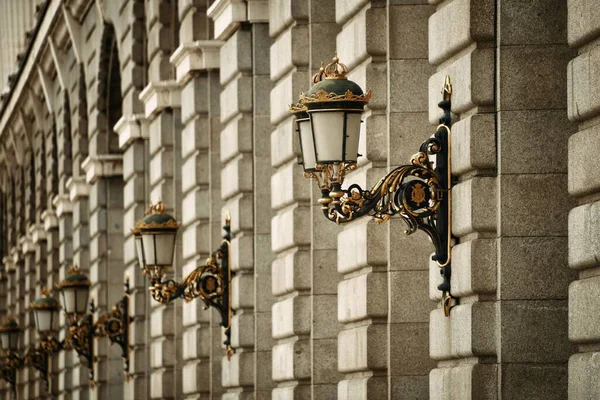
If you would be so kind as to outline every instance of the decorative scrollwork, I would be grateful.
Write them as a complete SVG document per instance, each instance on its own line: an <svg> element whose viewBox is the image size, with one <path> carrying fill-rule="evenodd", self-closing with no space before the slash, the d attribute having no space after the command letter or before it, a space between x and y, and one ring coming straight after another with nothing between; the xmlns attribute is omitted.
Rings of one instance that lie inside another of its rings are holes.
<svg viewBox="0 0 600 400"><path fill-rule="evenodd" d="M230 221L227 217L224 229L226 233L220 246L204 263L190 273L180 282L169 279L164 279L164 271L160 269L153 269L147 270L151 280L150 291L153 299L161 303L166 304L180 297L185 301L189 302L199 297L205 303L204 310L213 307L218 311L221 317L221 324L225 331L226 338L224 342L229 359L234 352L230 339L230 328L232 315L230 286L231 280L231 273L229 256L230 238Z"/></svg>

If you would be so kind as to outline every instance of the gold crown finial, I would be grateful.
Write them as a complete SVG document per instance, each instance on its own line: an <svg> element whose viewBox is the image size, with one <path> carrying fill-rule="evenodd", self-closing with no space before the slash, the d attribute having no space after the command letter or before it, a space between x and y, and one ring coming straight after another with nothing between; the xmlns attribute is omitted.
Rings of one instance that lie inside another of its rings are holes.
<svg viewBox="0 0 600 400"><path fill-rule="evenodd" d="M68 268L67 273L67 274L74 275L81 274L81 270L79 266L76 264L72 264L71 267Z"/></svg>
<svg viewBox="0 0 600 400"><path fill-rule="evenodd" d="M443 99L443 100L447 101L450 100L452 93L452 87L450 77L449 75L446 75L443 85L442 91Z"/></svg>
<svg viewBox="0 0 600 400"><path fill-rule="evenodd" d="M323 63L321 63L321 67L318 73L314 75L312 79L313 83L317 83L324 79L347 79L346 76L348 72L348 68L345 64L341 63L335 52L333 59L332 57L332 62L323 67Z"/></svg>
<svg viewBox="0 0 600 400"><path fill-rule="evenodd" d="M44 286L41 290L41 292L42 296L47 298L52 296L51 295L50 292L47 287Z"/></svg>
<svg viewBox="0 0 600 400"><path fill-rule="evenodd" d="M145 215L156 214L163 214L167 211L167 206L161 201L163 200L159 200L154 204L150 204L148 208L145 213Z"/></svg>

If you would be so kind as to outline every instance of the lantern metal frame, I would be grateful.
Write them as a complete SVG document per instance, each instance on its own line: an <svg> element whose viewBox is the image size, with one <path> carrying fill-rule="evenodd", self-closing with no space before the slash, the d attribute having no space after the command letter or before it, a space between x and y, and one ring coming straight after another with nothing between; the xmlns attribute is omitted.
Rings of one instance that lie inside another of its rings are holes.
<svg viewBox="0 0 600 400"><path fill-rule="evenodd" d="M150 281L149 288L153 299L162 304L167 304L181 297L187 303L199 297L203 302L205 310L211 307L217 310L221 318L221 325L224 331L225 339L223 343L225 345L227 359L230 360L235 351L231 344L231 323L233 312L231 305L231 282L232 276L230 255L231 249L231 219L228 213L223 228L225 232L220 245L205 262L192 271L180 282L166 278L166 266L149 266L145 264L140 266L144 274L148 276ZM133 231L134 235L147 235L162 234L161 229L169 229L169 232L177 231L178 225L174 218L164 218L163 226L154 226L150 230L144 220L138 221ZM166 206L159 200L157 203L149 206L145 218L153 214L166 214ZM145 263L143 238L139 249L143 255L137 258ZM173 249L177 241L173 241Z"/></svg>
<svg viewBox="0 0 600 400"><path fill-rule="evenodd" d="M357 169L357 162L348 162L343 159L325 163L317 161L315 170L304 170L304 176L315 180L321 192L319 200L323 214L327 219L338 224L343 224L365 216L371 216L379 223L384 222L397 214L407 224L406 235L411 234L419 230L426 232L436 249L432 259L438 264L443 282L437 287L442 293L442 306L445 315L449 316L451 307L457 302L450 292L451 268L451 250L453 239L451 231L452 219L452 188L454 180L451 170L451 101L452 89L450 77L446 76L442 90L442 100L437 105L444 111L434 134L420 145L419 150L410 160L410 164L397 167L382 178L370 189L365 190L357 184L352 184L346 189L342 188L346 174ZM370 98L372 92L362 93L362 89L358 88L359 92L355 94L349 90L342 94L338 91L327 92L313 89L307 94L301 94L300 103L290 106L290 112L301 118L305 112L311 117L310 107L317 103L321 107L344 107L343 101L354 101L362 109ZM312 78L316 86L323 79L331 79L345 83L347 68L335 56L333 61ZM313 128L313 138L317 155L315 133ZM300 137L300 128L297 121L297 129ZM344 126L343 136L348 136ZM350 86L347 82L341 86ZM334 83L328 86L334 88Z"/></svg>
<svg viewBox="0 0 600 400"><path fill-rule="evenodd" d="M2 360L0 364L0 378L6 381L11 388L14 398L16 398L17 371L25 366L25 358L19 355L18 349L3 348L6 355ZM7 334L15 333L21 335L22 331L13 317L7 314L7 320L0 328L0 334L9 333ZM17 338L17 348L19 343L19 338Z"/></svg>
<svg viewBox="0 0 600 400"><path fill-rule="evenodd" d="M77 354L85 359L88 370L91 388L95 386L94 373L94 365L95 359L93 342L94 338L106 337L121 348L126 380L130 379L129 367L130 359L129 336L129 326L131 319L129 311L129 299L131 292L129 284L129 278L127 275L124 285L124 296L113 307L109 312L100 316L98 320L94 322L94 315L96 308L93 299L89 300L89 310L85 314L64 312L70 322L64 339L60 342L55 336L55 330L41 332L37 330L42 339L36 346L29 349L25 358L26 363L39 371L44 382L49 388L49 361L52 356L62 350L75 350ZM75 264L67 272L67 276L80 274L86 279L80 279L77 283L82 287L90 283ZM38 299L30 304L30 311L35 312L47 306L48 302L42 302ZM56 290L60 291L64 290L66 279L57 284ZM41 292L46 298L50 297L49 291L44 287ZM52 311L59 312L60 305ZM72 282L66 284L73 286ZM35 316L37 329L37 316Z"/></svg>

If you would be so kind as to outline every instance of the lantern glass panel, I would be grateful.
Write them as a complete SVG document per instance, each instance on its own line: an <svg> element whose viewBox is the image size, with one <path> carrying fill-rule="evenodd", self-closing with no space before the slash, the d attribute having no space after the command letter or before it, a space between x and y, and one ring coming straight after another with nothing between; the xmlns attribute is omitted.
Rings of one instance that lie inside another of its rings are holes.
<svg viewBox="0 0 600 400"><path fill-rule="evenodd" d="M89 295L89 288L85 287L69 287L67 288L63 288L62 292L63 296L63 305L66 313L71 314L73 313L78 314L85 314L87 311L87 306Z"/></svg>
<svg viewBox="0 0 600 400"><path fill-rule="evenodd" d="M342 161L342 156L344 133L345 111L315 111L309 113L311 121L315 144L316 152L316 161L320 163L336 163Z"/></svg>
<svg viewBox="0 0 600 400"><path fill-rule="evenodd" d="M0 340L2 347L4 350L8 350L9 348L9 333L7 332L2 332L4 333L0 333Z"/></svg>
<svg viewBox="0 0 600 400"><path fill-rule="evenodd" d="M346 137L345 152L344 161L349 162L357 162L361 125L361 121L362 113L346 113Z"/></svg>
<svg viewBox="0 0 600 400"><path fill-rule="evenodd" d="M311 123L309 118L304 118L296 121L297 123L300 141L303 160L303 165L305 170L312 170L316 168L316 157L314 143L314 139L312 131Z"/></svg>
<svg viewBox="0 0 600 400"><path fill-rule="evenodd" d="M147 266L171 266L173 262L176 234L176 232L166 232L160 233L146 234L142 236L145 261Z"/></svg>
<svg viewBox="0 0 600 400"><path fill-rule="evenodd" d="M142 270L145 267L144 260L143 248L142 237L140 234L139 236L135 236L135 242L136 252L138 260L139 266Z"/></svg>
<svg viewBox="0 0 600 400"><path fill-rule="evenodd" d="M19 342L20 332L18 331L14 331L6 333L7 338L5 339L8 343L8 347L7 349L11 351L17 351L19 347Z"/></svg>
<svg viewBox="0 0 600 400"><path fill-rule="evenodd" d="M48 332L52 331L54 327L54 323L56 315L56 311L48 309L38 309L34 311L38 333L39 332Z"/></svg>

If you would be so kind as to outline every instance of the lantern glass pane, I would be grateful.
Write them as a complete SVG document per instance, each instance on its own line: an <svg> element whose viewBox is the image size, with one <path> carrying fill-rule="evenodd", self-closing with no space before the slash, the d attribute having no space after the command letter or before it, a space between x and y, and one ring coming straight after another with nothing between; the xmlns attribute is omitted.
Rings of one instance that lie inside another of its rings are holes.
<svg viewBox="0 0 600 400"><path fill-rule="evenodd" d="M70 314L75 312L75 289L73 288L62 288L63 307L66 313Z"/></svg>
<svg viewBox="0 0 600 400"><path fill-rule="evenodd" d="M155 255L156 253L154 237L154 234L143 234L142 237L142 244L143 242L142 248L144 257L145 265L148 266L153 266L157 264Z"/></svg>
<svg viewBox="0 0 600 400"><path fill-rule="evenodd" d="M135 244L137 257L138 259L139 267L143 269L145 267L144 263L142 241L142 236L136 236L135 239Z"/></svg>
<svg viewBox="0 0 600 400"><path fill-rule="evenodd" d="M9 348L9 333L7 332L5 332L0 334L0 340L2 347L4 350L8 350Z"/></svg>
<svg viewBox="0 0 600 400"><path fill-rule="evenodd" d="M171 266L173 263L175 243L176 233L171 233L163 234L159 235L155 235L156 251L157 265L162 266Z"/></svg>
<svg viewBox="0 0 600 400"><path fill-rule="evenodd" d="M315 153L314 140L311 126L310 119L305 119L297 120L297 124L299 132L301 147L302 155L303 157L304 169L309 170L315 169L316 165L316 157Z"/></svg>
<svg viewBox="0 0 600 400"><path fill-rule="evenodd" d="M75 310L77 314L84 314L88 311L87 310L89 295L89 288L86 288L82 287L77 289L75 292L76 300L76 308Z"/></svg>
<svg viewBox="0 0 600 400"><path fill-rule="evenodd" d="M356 162L358 155L358 149L360 136L361 124L361 119L362 113L346 113L346 136L345 154L344 161Z"/></svg>
<svg viewBox="0 0 600 400"><path fill-rule="evenodd" d="M52 331L53 327L54 314L55 312L54 310L44 309L39 309L34 311L36 319L36 323L38 332L47 332Z"/></svg>
<svg viewBox="0 0 600 400"><path fill-rule="evenodd" d="M344 132L345 111L314 111L309 114L311 119L316 151L316 158L317 162L326 163L342 162L342 155Z"/></svg>

